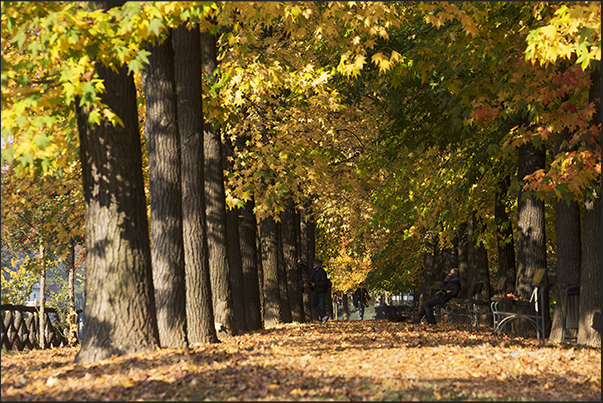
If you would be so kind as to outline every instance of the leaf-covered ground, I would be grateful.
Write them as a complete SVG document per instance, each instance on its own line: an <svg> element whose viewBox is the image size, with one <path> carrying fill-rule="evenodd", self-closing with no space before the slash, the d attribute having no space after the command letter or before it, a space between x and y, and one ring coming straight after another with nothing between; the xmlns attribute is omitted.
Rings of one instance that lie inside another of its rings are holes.
<svg viewBox="0 0 603 403"><path fill-rule="evenodd" d="M330 321L326 323L287 324L280 327L227 338L220 343L191 347L189 351L166 349L117 357L90 364L73 364L77 348L62 348L21 352L1 353L1 400L208 400L212 401L235 400L521 400L553 401L601 400L601 350L549 343L543 347L533 339L494 337L486 328L477 332L444 323L431 327L377 320L360 321Z"/></svg>

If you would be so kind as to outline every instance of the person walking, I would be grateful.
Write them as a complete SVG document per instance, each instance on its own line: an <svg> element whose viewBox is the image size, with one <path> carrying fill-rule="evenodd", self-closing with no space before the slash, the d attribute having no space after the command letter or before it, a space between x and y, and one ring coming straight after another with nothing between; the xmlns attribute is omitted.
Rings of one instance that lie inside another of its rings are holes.
<svg viewBox="0 0 603 403"><path fill-rule="evenodd" d="M358 289L355 291L355 295L358 302L358 305L360 320L363 320L365 309L369 304L370 297L368 293L368 290L364 287L364 283L362 281L359 285Z"/></svg>
<svg viewBox="0 0 603 403"><path fill-rule="evenodd" d="M420 323L423 317L425 317L428 324L436 324L433 312L433 307L436 305L443 305L451 299L457 296L460 290L461 284L460 286L459 270L456 268L452 268L442 284L439 291L435 295L423 302L420 310L412 323L416 324Z"/></svg>
<svg viewBox="0 0 603 403"><path fill-rule="evenodd" d="M330 282L325 271L322 267L322 261L319 259L315 259L313 263L313 270L310 277L310 288L312 292L312 306L318 315L320 322L325 322L329 319L326 313L326 303L327 291L329 290Z"/></svg>

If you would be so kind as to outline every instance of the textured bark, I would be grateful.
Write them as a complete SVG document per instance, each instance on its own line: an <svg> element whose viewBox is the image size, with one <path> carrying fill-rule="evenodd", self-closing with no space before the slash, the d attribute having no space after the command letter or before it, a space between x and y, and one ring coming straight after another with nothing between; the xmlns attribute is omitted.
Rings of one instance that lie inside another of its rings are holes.
<svg viewBox="0 0 603 403"><path fill-rule="evenodd" d="M221 158L221 141L220 134L209 121L204 120L204 159L206 210L206 219L210 270L214 315L215 322L220 324L221 332L227 335L232 335L236 332L233 315L232 292L230 280L230 270L228 262L226 231L226 212L224 182ZM206 73L211 75L217 69L216 50L216 37L204 31L201 35L201 52L203 68Z"/></svg>
<svg viewBox="0 0 603 403"><path fill-rule="evenodd" d="M536 270L546 269L545 280L548 275L546 256L546 247L544 201L538 200L532 192L528 192L521 190L518 199L518 218L517 223L518 229L517 252L517 276L515 286L516 295L525 299L529 299L533 288L531 282ZM545 153L543 149L537 149L531 142L520 146L519 155L518 180L523 181L523 177L545 167ZM550 328L550 318L548 300L544 300L545 328ZM526 330L531 328L522 322L522 326ZM548 287L545 286L545 297L548 293Z"/></svg>
<svg viewBox="0 0 603 403"><path fill-rule="evenodd" d="M581 344L601 347L601 209L601 190L600 175L594 185L594 189L589 190L588 195L593 197L587 198L584 204L582 247L581 286L579 299L580 313L580 318L577 342ZM600 134L601 126L601 72L600 67L591 71L592 83L589 92L589 102L595 103L595 112L591 124L597 128ZM594 139L597 141L596 146L601 147L600 135Z"/></svg>
<svg viewBox="0 0 603 403"><path fill-rule="evenodd" d="M313 262L315 258L315 229L316 227L311 206L310 204L306 210L306 229L307 251L307 264L308 268L312 269ZM318 315L314 309L312 309L310 304L310 315L311 320L319 320ZM311 305L311 292L309 286L309 275L308 280L309 302Z"/></svg>
<svg viewBox="0 0 603 403"><path fill-rule="evenodd" d="M303 322L300 288L301 272L300 266L296 263L298 254L297 249L297 245L298 227L293 203L290 200L285 209L281 215L282 241L283 247L283 255L287 281L288 297L290 305L292 320L296 322Z"/></svg>
<svg viewBox="0 0 603 403"><path fill-rule="evenodd" d="M278 280L278 245L276 223L272 217L266 217L260 220L260 236L263 276L263 292L264 298L263 321L266 328L272 327L282 322L279 285Z"/></svg>
<svg viewBox="0 0 603 403"><path fill-rule="evenodd" d="M507 176L498 183L498 188L495 194L495 205L494 210L496 229L496 233L498 256L498 274L499 278L506 278L505 287L505 291L514 291L516 276L515 249L512 224L506 206L506 200L508 189L510 185L510 178Z"/></svg>
<svg viewBox="0 0 603 403"><path fill-rule="evenodd" d="M557 199L555 205L556 252L557 262L557 302L554 312L549 340L555 342L561 342L562 338L563 316L562 291L570 284L580 284L581 251L580 204L574 201L565 201L561 199ZM562 151L567 151L567 148L563 146L570 136L568 130L563 130L555 144L554 153L557 154Z"/></svg>
<svg viewBox="0 0 603 403"><path fill-rule="evenodd" d="M156 349L159 344L151 263L147 214L142 169L142 155L136 103L136 92L132 75L127 73L127 67L121 67L117 73L97 62L96 68L100 78L104 80L105 92L100 98L116 112L125 125L114 126L104 118L99 125L89 126L87 122L88 111L85 107L77 109L77 115L85 204L86 274L86 290L85 318L81 347L74 361L79 362L93 362L115 355Z"/></svg>
<svg viewBox="0 0 603 403"><path fill-rule="evenodd" d="M282 231L281 221L276 223L277 235L277 257L278 279L281 310L280 308L282 322L288 323L292 322L292 318L289 300L288 281L285 265L283 252Z"/></svg>
<svg viewBox="0 0 603 403"><path fill-rule="evenodd" d="M234 207L226 210L226 225L228 248L228 257L232 294L234 326L238 334L247 330L246 315L244 301L244 290L239 229L239 219L240 209ZM232 161L230 164L228 159L234 157L234 151L229 138L226 138L223 149L222 164L229 173L233 171Z"/></svg>
<svg viewBox="0 0 603 403"><path fill-rule="evenodd" d="M146 107L145 132L148 147L150 204L151 216L151 252L160 343L162 347L174 348L187 347L185 274L182 232L182 208L180 138L177 122L176 91L174 76L174 57L170 35L162 44L148 45L147 49L151 54L143 78Z"/></svg>
<svg viewBox="0 0 603 403"><path fill-rule="evenodd" d="M243 208L239 226L242 268L243 281L244 287L244 300L246 316L246 321L248 330L256 330L262 328L262 323L258 266L258 256L256 244L257 236L257 225L255 216L253 212L254 204L253 200L248 200Z"/></svg>
<svg viewBox="0 0 603 403"><path fill-rule="evenodd" d="M187 329L188 342L193 343L211 343L218 342L214 321L209 266L209 258L205 220L205 209L203 151L202 88L201 74L200 34L197 26L190 30L183 25L174 30L172 40L174 51L174 60L177 101L178 124L180 136L181 152L182 200L182 224L185 270Z"/></svg>
<svg viewBox="0 0 603 403"><path fill-rule="evenodd" d="M580 344L597 347L601 347L601 201L599 192L593 192L594 200L587 198L584 204L583 229L582 237L583 245L579 302L580 314L577 341Z"/></svg>
<svg viewBox="0 0 603 403"><path fill-rule="evenodd" d="M260 235L260 225L258 221L256 224L256 233L258 234L256 238L256 250L257 252L256 257L258 272L258 282L260 298L260 313L263 326L264 326L264 274L262 256L262 251Z"/></svg>
<svg viewBox="0 0 603 403"><path fill-rule="evenodd" d="M301 210L300 213L300 261L304 263L308 267L310 267L311 261L309 260L308 241L307 215L305 210ZM313 313L311 303L310 278L308 273L302 270L302 275L303 287L302 294L304 313L304 322L311 322Z"/></svg>

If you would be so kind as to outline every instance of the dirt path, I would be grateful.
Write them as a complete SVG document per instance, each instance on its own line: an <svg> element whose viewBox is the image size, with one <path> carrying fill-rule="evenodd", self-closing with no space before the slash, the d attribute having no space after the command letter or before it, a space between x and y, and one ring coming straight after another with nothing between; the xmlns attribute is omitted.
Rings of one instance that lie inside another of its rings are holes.
<svg viewBox="0 0 603 403"><path fill-rule="evenodd" d="M93 364L72 364L77 349L67 348L21 353L2 353L2 400L314 400L536 400L541 401L586 400L601 401L601 350L554 344L539 346L534 339L494 338L487 329L478 333L443 324L429 327L376 320L352 321L303 324L288 324L277 328L226 338L219 344L193 346L189 352L167 349L118 357Z"/></svg>

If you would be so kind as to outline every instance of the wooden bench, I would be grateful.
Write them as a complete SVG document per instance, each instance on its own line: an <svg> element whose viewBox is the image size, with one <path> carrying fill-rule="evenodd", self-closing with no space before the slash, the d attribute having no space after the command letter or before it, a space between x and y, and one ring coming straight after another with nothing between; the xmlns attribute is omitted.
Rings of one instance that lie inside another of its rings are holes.
<svg viewBox="0 0 603 403"><path fill-rule="evenodd" d="M498 335L504 330L505 326L513 321L521 319L525 320L532 324L536 329L538 341L544 343L545 329L543 306L544 296L544 288L542 284L546 269L537 269L531 282L533 289L529 302L514 298L510 298L504 295L497 295L492 297L491 307L494 325L494 334Z"/></svg>

